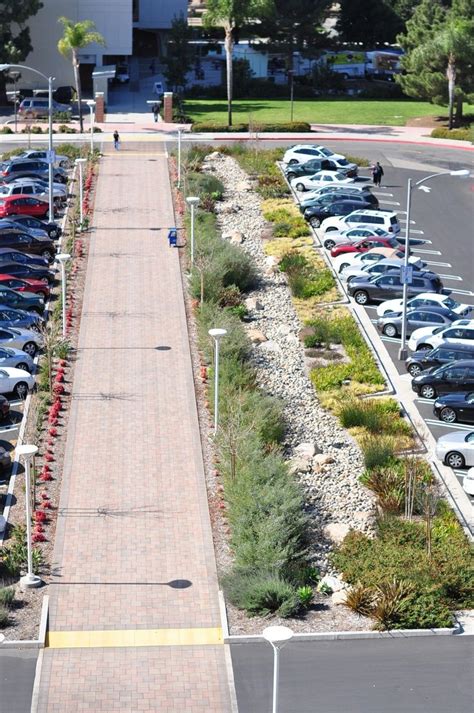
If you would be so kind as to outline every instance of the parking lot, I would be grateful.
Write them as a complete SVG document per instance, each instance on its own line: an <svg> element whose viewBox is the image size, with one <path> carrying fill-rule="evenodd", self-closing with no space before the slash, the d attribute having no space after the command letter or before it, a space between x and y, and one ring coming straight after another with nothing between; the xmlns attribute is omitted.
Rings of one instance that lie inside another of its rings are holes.
<svg viewBox="0 0 474 713"><path fill-rule="evenodd" d="M445 175L437 177L427 184L414 189L412 193L410 237L424 240L425 244L412 247L410 253L426 262L427 269L437 273L455 301L474 306L473 274L474 260L474 248L472 238L472 177L458 178ZM396 211L401 225L401 236L406 228L407 179L411 176L413 183L429 175L430 171L412 170L386 167L382 186L371 190L379 200L380 208ZM472 425L460 423L449 424L439 421L433 413L433 401L416 397L415 402L421 418L435 439L449 432L457 431L470 432L474 430ZM377 338L382 340L402 381L406 382L407 389L410 390L411 376L406 372L405 363L398 358L400 339L382 335L375 338L374 346L377 352ZM363 308L374 325L377 321L376 304L369 304ZM369 169L360 169L358 182L370 181ZM453 471L461 484L466 473L465 469ZM315 229L319 244L323 234L320 229ZM328 251L320 247L330 261L332 260ZM296 198L303 199L306 193L299 193ZM330 147L341 152L340 146ZM467 160L466 167L471 168ZM345 283L341 283L343 292Z"/></svg>

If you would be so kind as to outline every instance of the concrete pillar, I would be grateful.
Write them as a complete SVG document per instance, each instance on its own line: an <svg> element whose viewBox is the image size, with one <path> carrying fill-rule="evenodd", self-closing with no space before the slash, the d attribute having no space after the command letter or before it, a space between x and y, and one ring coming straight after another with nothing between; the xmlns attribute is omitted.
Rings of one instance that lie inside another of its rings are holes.
<svg viewBox="0 0 474 713"><path fill-rule="evenodd" d="M166 123L173 123L173 92L164 92L163 109L163 121Z"/></svg>
<svg viewBox="0 0 474 713"><path fill-rule="evenodd" d="M95 95L96 106L95 107L95 123L103 123L105 119L105 109L104 94L98 91Z"/></svg>

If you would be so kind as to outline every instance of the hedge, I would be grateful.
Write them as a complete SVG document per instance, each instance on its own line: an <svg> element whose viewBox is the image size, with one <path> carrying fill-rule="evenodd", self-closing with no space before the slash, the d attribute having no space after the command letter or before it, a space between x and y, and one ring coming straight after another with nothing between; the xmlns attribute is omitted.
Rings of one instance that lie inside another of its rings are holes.
<svg viewBox="0 0 474 713"><path fill-rule="evenodd" d="M239 123L229 126L223 123L203 122L199 122L192 125L191 131L194 132L249 132L280 132L284 133L299 132L310 132L311 128L310 124L306 122L295 122L252 124L251 126L247 123Z"/></svg>
<svg viewBox="0 0 474 713"><path fill-rule="evenodd" d="M453 129L449 130L448 128L441 127L439 128L435 128L431 133L431 137L436 138L451 139L455 140L470 141L472 142L474 138L474 133L472 128L463 128Z"/></svg>

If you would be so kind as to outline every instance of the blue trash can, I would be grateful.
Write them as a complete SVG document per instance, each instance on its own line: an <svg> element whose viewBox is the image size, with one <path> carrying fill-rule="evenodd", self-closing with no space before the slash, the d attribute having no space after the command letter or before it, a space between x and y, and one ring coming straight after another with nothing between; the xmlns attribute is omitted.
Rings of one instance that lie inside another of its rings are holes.
<svg viewBox="0 0 474 713"><path fill-rule="evenodd" d="M174 226L173 228L170 228L168 234L168 238L169 246L177 246L177 230Z"/></svg>

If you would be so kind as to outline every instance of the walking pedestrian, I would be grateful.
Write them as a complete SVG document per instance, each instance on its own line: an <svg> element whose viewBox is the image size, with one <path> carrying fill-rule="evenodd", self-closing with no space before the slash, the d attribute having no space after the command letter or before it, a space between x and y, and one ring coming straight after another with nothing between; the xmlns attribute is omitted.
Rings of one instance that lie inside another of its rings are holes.
<svg viewBox="0 0 474 713"><path fill-rule="evenodd" d="M158 122L159 112L159 107L158 103L154 103L152 107L152 110L154 118L154 122L156 123Z"/></svg>
<svg viewBox="0 0 474 713"><path fill-rule="evenodd" d="M117 150L119 150L120 143L120 139L119 134L117 130L115 130L113 134L114 144L114 148Z"/></svg>
<svg viewBox="0 0 474 713"><path fill-rule="evenodd" d="M376 187L378 187L381 185L381 181L384 174L383 168L379 162L376 162L375 166L372 167L373 182Z"/></svg>

